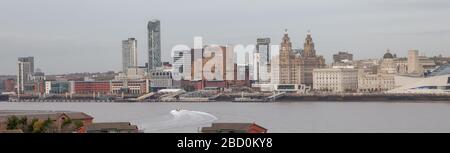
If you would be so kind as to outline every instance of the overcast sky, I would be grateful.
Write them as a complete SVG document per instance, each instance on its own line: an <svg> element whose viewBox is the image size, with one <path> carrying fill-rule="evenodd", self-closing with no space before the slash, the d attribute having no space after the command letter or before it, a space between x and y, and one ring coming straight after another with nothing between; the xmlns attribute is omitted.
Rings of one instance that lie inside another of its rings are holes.
<svg viewBox="0 0 450 153"><path fill-rule="evenodd" d="M408 49L417 49L423 54L430 56L439 55L450 56L450 0L287 0L128 0L0 0L0 74L16 74L16 66L17 56L35 56L36 68L40 68L48 74L75 72L101 72L110 70L121 71L121 41L134 36L138 41L139 65L145 65L147 54L146 23L151 19L161 19L162 54L163 60L168 62L171 48L179 43L192 46L194 36L202 36L207 43L224 44L254 44L257 37L270 37L275 44L279 44L285 28L289 29L289 34L295 48L301 48L307 31L311 29L318 54L323 55L330 62L332 54L342 50L347 50L354 54L355 58L380 58L388 47L399 56L405 56Z"/></svg>

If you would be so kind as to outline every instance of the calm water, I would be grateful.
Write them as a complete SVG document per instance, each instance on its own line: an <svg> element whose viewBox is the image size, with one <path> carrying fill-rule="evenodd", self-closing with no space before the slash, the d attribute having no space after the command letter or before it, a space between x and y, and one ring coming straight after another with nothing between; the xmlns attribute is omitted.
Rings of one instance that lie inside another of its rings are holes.
<svg viewBox="0 0 450 153"><path fill-rule="evenodd" d="M129 121L137 125L146 132L197 132L199 127L205 126L209 126L211 122L255 122L269 129L269 132L450 132L450 103L394 103L372 102L304 102L282 103L228 103L224 102L212 103L22 103L0 102L0 110L60 110L81 111L93 116L95 122ZM182 108L184 111L173 111L178 108Z"/></svg>

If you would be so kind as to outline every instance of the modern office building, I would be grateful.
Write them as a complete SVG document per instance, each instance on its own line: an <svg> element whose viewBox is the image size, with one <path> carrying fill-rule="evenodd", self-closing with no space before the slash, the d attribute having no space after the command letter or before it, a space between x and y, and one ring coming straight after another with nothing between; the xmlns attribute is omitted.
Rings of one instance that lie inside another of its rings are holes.
<svg viewBox="0 0 450 153"><path fill-rule="evenodd" d="M149 21L147 26L148 32L148 72L162 66L161 57L161 46L160 27L160 21L158 20L152 20L150 21Z"/></svg>
<svg viewBox="0 0 450 153"><path fill-rule="evenodd" d="M190 80L191 76L191 59L192 59L190 50L175 50L173 54L173 65L172 65L174 72L173 70L173 75L174 79L183 80Z"/></svg>
<svg viewBox="0 0 450 153"><path fill-rule="evenodd" d="M73 92L72 90L73 82L69 81L46 81L45 84L45 93L48 94L69 94Z"/></svg>
<svg viewBox="0 0 450 153"><path fill-rule="evenodd" d="M450 92L450 74L445 74L447 75L443 75L428 77L421 77L399 76L395 76L395 88L386 92L390 93L424 93L445 94L449 94Z"/></svg>
<svg viewBox="0 0 450 153"><path fill-rule="evenodd" d="M17 84L17 92L19 93L23 93L25 88L25 84L31 82L34 72L34 57L19 57L18 60L18 65Z"/></svg>
<svg viewBox="0 0 450 153"><path fill-rule="evenodd" d="M137 56L137 40L134 38L130 38L127 40L123 40L122 43L122 59L123 73L127 73L127 69L132 68L136 68L138 65Z"/></svg>
<svg viewBox="0 0 450 153"><path fill-rule="evenodd" d="M338 52L338 53L333 55L333 63L338 63L346 61L353 61L353 54L346 52Z"/></svg>
<svg viewBox="0 0 450 153"><path fill-rule="evenodd" d="M257 39L256 52L254 58L255 58L255 62L253 62L254 68L255 74L254 72L255 80L259 83L266 83L270 82L270 67L271 61L270 42L271 42L270 38L259 38Z"/></svg>
<svg viewBox="0 0 450 153"><path fill-rule="evenodd" d="M174 80L173 77L172 71L168 70L154 70L149 74L150 76L150 88L149 90L150 92L154 92L158 91L162 89L166 89L179 88L181 84L180 85L181 81L177 80Z"/></svg>

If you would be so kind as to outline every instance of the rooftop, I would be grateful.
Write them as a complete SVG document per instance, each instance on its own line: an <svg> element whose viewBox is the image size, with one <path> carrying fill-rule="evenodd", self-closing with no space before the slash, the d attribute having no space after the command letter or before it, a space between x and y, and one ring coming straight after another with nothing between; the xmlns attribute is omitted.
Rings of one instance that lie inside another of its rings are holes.
<svg viewBox="0 0 450 153"><path fill-rule="evenodd" d="M76 119L74 120L81 119L93 119L93 117L82 112L64 111L53 111L33 110L0 110L0 122L6 121L10 116L14 116L21 117L25 116L28 118L42 119L44 120L49 118L52 119L56 119L62 115L64 114L65 115L71 119Z"/></svg>

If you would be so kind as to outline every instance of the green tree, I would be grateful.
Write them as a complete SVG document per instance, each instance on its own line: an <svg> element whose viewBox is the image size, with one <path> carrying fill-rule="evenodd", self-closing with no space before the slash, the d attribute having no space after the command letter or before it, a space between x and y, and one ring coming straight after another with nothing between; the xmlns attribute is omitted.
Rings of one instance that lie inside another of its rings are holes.
<svg viewBox="0 0 450 153"><path fill-rule="evenodd" d="M10 130L18 129L19 120L17 116L12 116L8 118L7 121L7 129Z"/></svg>
<svg viewBox="0 0 450 153"><path fill-rule="evenodd" d="M38 123L38 119L33 119L30 124L27 125L27 130L23 132L28 133L32 133L34 130L34 123L35 125L37 121Z"/></svg>
<svg viewBox="0 0 450 153"><path fill-rule="evenodd" d="M77 129L78 129L84 126L84 123L82 121L78 120L74 122L76 130Z"/></svg>

